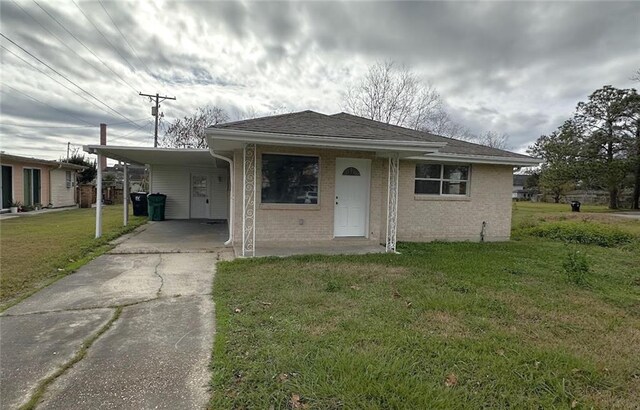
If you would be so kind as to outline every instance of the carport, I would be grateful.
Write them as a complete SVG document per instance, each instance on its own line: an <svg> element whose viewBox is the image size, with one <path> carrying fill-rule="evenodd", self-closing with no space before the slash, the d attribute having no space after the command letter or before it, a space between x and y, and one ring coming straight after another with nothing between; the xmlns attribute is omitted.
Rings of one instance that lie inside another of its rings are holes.
<svg viewBox="0 0 640 410"><path fill-rule="evenodd" d="M128 165L133 164L147 166L149 170L149 192L167 194L166 219L193 219L214 221L220 223L229 222L233 198L232 186L229 182L231 170L227 162L215 157L206 149L185 149L134 147L99 145L88 145L83 148L87 153L99 155L98 165L102 156L124 163L124 192L128 192ZM98 167L97 184L96 237L101 237L102 185L102 170ZM128 224L128 199L125 194L124 201L123 224Z"/></svg>

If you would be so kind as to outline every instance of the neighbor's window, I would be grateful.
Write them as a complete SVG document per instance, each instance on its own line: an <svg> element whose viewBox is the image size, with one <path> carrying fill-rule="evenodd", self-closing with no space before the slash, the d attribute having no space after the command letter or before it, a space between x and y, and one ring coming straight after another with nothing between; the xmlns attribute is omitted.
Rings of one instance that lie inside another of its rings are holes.
<svg viewBox="0 0 640 410"><path fill-rule="evenodd" d="M319 157L272 154L262 154L262 184L261 197L262 203L297 204L318 204Z"/></svg>
<svg viewBox="0 0 640 410"><path fill-rule="evenodd" d="M469 175L469 165L447 165L420 163L416 165L415 174L415 194L440 195L467 195L468 191Z"/></svg>
<svg viewBox="0 0 640 410"><path fill-rule="evenodd" d="M66 188L71 188L73 184L72 183L72 175L71 171L66 171L65 176L66 184Z"/></svg>

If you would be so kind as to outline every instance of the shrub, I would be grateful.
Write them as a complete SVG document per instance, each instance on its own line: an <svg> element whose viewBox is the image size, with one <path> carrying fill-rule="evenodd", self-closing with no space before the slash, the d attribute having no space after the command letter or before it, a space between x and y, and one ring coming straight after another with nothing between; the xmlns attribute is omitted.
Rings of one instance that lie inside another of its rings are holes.
<svg viewBox="0 0 640 410"><path fill-rule="evenodd" d="M526 233L535 236L559 240L571 243L590 244L606 247L612 247L630 244L638 239L632 234L615 227L591 222L576 222L564 221L562 222L553 222L541 224L537 226L526 229Z"/></svg>
<svg viewBox="0 0 640 410"><path fill-rule="evenodd" d="M581 286L584 286L588 284L587 277L589 270L589 264L586 255L577 250L573 250L568 253L567 257L563 263L563 267L567 275L569 281Z"/></svg>

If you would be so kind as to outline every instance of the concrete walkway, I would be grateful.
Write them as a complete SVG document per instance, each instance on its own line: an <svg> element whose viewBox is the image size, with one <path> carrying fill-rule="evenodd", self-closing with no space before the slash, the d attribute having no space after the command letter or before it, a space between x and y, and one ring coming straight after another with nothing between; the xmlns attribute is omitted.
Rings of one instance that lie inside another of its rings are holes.
<svg viewBox="0 0 640 410"><path fill-rule="evenodd" d="M39 394L38 408L65 409L115 408L120 409L205 408L209 399L209 367L214 331L214 308L211 290L216 261L233 257L232 249L224 248L220 239L226 227L190 222L167 221L148 225L121 242L111 254L101 256L80 269L7 310L0 317L0 409L15 409ZM158 247L147 246L142 254L136 252L140 244L158 242ZM206 250L200 245L203 240L207 243ZM168 243L173 243L167 254Z"/></svg>

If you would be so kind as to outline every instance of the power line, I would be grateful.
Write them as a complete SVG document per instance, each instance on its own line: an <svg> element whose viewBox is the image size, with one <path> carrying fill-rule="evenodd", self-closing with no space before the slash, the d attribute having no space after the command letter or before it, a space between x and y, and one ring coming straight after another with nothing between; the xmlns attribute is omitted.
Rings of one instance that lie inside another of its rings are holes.
<svg viewBox="0 0 640 410"><path fill-rule="evenodd" d="M91 128L95 127L95 124L83 126L59 126L41 125L23 124L19 124L5 123L4 125L15 127L26 128L35 128L58 129L74 129L87 128ZM107 123L108 126L114 126L126 124L131 124L128 122L119 122L117 123ZM146 116L145 118L133 120L137 122L139 121L146 120ZM146 121L150 122L151 120Z"/></svg>
<svg viewBox="0 0 640 410"><path fill-rule="evenodd" d="M41 101L36 98L29 95L19 90L4 83L1 83L2 85L15 91L18 93L23 95L39 103L50 107L57 111L76 119L87 124L91 124L91 123L80 118L72 115L61 110L47 103ZM5 92L6 91L0 90L1 91Z"/></svg>
<svg viewBox="0 0 640 410"><path fill-rule="evenodd" d="M121 140L131 135L141 131L145 126L151 125L152 121L148 120L146 123L140 126L136 129L126 134L122 135L115 135L115 138L111 138L109 137L111 141L114 141Z"/></svg>
<svg viewBox="0 0 640 410"><path fill-rule="evenodd" d="M84 100L88 102L102 111L110 115L112 114L103 108L76 91L72 89L58 80L47 73L43 70L35 66L12 51L4 46L0 45L1 48L7 51L34 69L46 76L73 93Z"/></svg>
<svg viewBox="0 0 640 410"><path fill-rule="evenodd" d="M89 52L105 66L108 70L116 76L124 83L128 86L134 91L137 92L136 88L134 87L128 82L119 74L112 69L94 52L79 39L69 30L42 6L35 0L32 1L42 10L61 27Z"/></svg>
<svg viewBox="0 0 640 410"><path fill-rule="evenodd" d="M44 65L84 92L93 98L100 103L128 121L133 123L134 122L123 114L108 105L101 100L96 97L91 93L87 91L65 76L37 57L27 50L22 47L18 44L0 32L0 36L4 38L38 61Z"/></svg>
<svg viewBox="0 0 640 410"><path fill-rule="evenodd" d="M19 4L16 0L13 0L13 3L19 8L28 16L48 33L56 39L63 45L86 63L99 72L104 72L91 62L86 59L81 55L73 48L70 46L62 39L50 30L45 26L37 19L30 13L22 7ZM131 86L121 78L119 79L127 86Z"/></svg>
<svg viewBox="0 0 640 410"><path fill-rule="evenodd" d="M98 27L88 16L80 7L74 0L72 0L73 3L84 16L98 32L104 39L129 66L134 72L136 71L134 66L130 63L126 57L122 55L118 49L114 46L102 32Z"/></svg>
<svg viewBox="0 0 640 410"><path fill-rule="evenodd" d="M137 53L135 49L128 40L108 11L101 0L97 0L106 14L109 18L113 25L119 33L122 38L132 51L135 56L140 62L145 69L145 70L149 75L152 78L159 84L157 78L153 75L151 71L144 61Z"/></svg>

